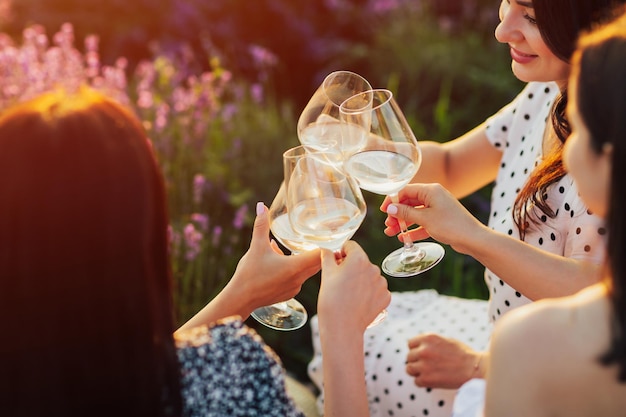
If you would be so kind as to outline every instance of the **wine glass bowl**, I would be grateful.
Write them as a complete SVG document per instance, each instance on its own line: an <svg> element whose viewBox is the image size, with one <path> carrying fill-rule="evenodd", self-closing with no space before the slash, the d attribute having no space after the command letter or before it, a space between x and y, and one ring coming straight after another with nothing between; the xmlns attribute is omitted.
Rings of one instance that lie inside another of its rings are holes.
<svg viewBox="0 0 626 417"><path fill-rule="evenodd" d="M346 174L336 166L321 159L309 156L304 156L299 160L289 181L288 192L288 208L289 218L293 229L305 239L319 247L331 250L339 256L343 244L352 237L364 219L366 212L366 204L361 191L354 179Z"/></svg>
<svg viewBox="0 0 626 417"><path fill-rule="evenodd" d="M364 219L367 207L360 188L354 179L342 169L319 158L311 157L304 157L299 160L290 178L288 190L288 211L292 226L302 237L316 244L321 248L332 250L335 254L335 258L340 262L343 256L342 249L344 243L352 237ZM384 320L388 313L384 309L367 328L375 326Z"/></svg>
<svg viewBox="0 0 626 417"><path fill-rule="evenodd" d="M283 181L268 211L271 233L281 245L287 249L293 254L297 254L301 252L316 249L317 246L309 242L300 235L295 232L291 226L289 219L287 208L287 187L285 181Z"/></svg>
<svg viewBox="0 0 626 417"><path fill-rule="evenodd" d="M333 146L348 154L352 153L362 146L357 135L342 135L342 128L339 109L340 105L347 99L361 92L370 90L372 88L369 82L361 76L353 72L342 70L333 72L327 75L302 111L297 124L297 132L300 143L313 149L327 149Z"/></svg>
<svg viewBox="0 0 626 417"><path fill-rule="evenodd" d="M287 191L290 177L299 159L307 154L330 163L336 163L336 156L330 152L311 152L305 147L301 145L289 149L283 153L283 159L284 179L268 210L271 233L277 241L293 255L306 251L316 249L318 246L304 238L292 228L289 218L287 203ZM291 299L255 309L251 314L254 319L268 327L277 330L295 330L301 328L307 321L308 315L304 306L295 299Z"/></svg>
<svg viewBox="0 0 626 417"><path fill-rule="evenodd" d="M357 94L343 102L340 107L340 118L344 126L344 133L357 135L364 143L358 151L350 155L344 165L347 172L356 179L362 189L378 194L389 195L393 202L398 202L398 192L410 182L417 172L421 163L422 155L416 139L407 121L389 90L383 89L375 89ZM431 242L413 243L406 231L406 225L401 220L402 235L404 247L393 252L384 259L381 266L385 273L394 277L405 277L417 275L435 266L443 258L444 252L442 245ZM345 130L348 125L351 130Z"/></svg>

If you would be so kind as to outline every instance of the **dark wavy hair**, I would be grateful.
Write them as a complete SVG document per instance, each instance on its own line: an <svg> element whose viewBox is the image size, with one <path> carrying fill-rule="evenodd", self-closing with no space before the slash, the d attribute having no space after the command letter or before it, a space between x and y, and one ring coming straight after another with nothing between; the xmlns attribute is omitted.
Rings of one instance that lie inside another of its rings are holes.
<svg viewBox="0 0 626 417"><path fill-rule="evenodd" d="M565 62L569 62L576 45L579 34L611 18L613 9L616 5L626 3L626 0L533 0L533 7L538 28L545 43L556 56ZM554 211L546 200L548 187L559 180L566 174L562 162L562 146L558 146L556 150L544 157L543 161L534 169L526 183L516 198L513 210L514 219L523 240L530 225L538 223L538 216L532 216L529 208L535 206L544 214L552 218L556 215ZM567 89L563 89L554 103L551 114L552 133L562 145L570 134L570 127L566 115L568 96Z"/></svg>
<svg viewBox="0 0 626 417"><path fill-rule="evenodd" d="M0 118L0 330L4 340L0 345L0 416L179 416L181 411L180 376L173 337L174 325L167 233L168 221L163 178L141 124L127 108L87 87L71 93L61 90L48 93L5 112Z"/></svg>
<svg viewBox="0 0 626 417"><path fill-rule="evenodd" d="M612 145L612 166L609 205L606 217L609 230L606 264L611 279L608 283L609 295L612 305L611 328L612 332L610 348L600 358L601 363L608 365L616 364L619 370L618 377L619 381L626 382L626 260L624 256L626 249L626 185L624 181L626 174L626 110L626 13L617 19L604 27L581 37L579 48L573 57L573 67L572 77L577 87L576 104L581 117L590 134L592 152L601 153L606 144ZM626 8L622 7L617 10L624 13Z"/></svg>

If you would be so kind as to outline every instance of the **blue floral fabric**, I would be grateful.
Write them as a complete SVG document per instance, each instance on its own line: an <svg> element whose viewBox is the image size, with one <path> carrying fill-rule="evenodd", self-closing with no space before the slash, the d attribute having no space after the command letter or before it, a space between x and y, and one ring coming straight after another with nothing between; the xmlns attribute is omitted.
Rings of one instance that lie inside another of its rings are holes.
<svg viewBox="0 0 626 417"><path fill-rule="evenodd" d="M223 320L210 327L199 327L186 332L181 336L177 336L177 350L181 368L184 417L205 417L246 416L281 417L285 416L304 417L287 394L285 388L285 375L279 358L264 342L254 330L246 326L237 318Z"/></svg>

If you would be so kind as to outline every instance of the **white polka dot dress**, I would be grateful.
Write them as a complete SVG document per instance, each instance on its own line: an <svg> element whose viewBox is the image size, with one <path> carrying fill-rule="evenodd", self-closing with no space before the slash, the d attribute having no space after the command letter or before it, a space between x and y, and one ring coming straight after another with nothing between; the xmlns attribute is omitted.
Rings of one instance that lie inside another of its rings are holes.
<svg viewBox="0 0 626 417"><path fill-rule="evenodd" d="M487 269L484 277L490 293L490 301L464 299L442 295L433 290L393 293L387 319L380 324L368 330L365 335L365 374L371 416L415 417L420 416L450 417L457 390L418 388L405 370L408 340L415 335L430 332L457 339L476 350L486 350L493 322L508 311L531 301ZM503 152L500 169L492 193L489 225L492 229L520 238L512 217L512 208L516 197L533 169L542 156L542 139L553 101L559 92L555 83L529 83L516 99L487 121L487 133L491 144ZM599 219L589 213L579 197L570 177L566 176L548 190L548 200L558 215L554 218L541 218L538 226L527 232L525 241L532 245L563 256L600 262L604 252L603 237L604 230ZM314 356L308 367L309 375L318 388L322 387L322 360L316 316L311 321ZM317 403L321 413L323 405L323 389Z"/></svg>

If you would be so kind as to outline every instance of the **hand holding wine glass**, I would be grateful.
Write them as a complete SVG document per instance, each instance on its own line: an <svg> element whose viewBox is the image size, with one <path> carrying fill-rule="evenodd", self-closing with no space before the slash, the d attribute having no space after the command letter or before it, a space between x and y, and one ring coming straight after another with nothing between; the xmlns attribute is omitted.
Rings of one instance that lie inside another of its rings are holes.
<svg viewBox="0 0 626 417"><path fill-rule="evenodd" d="M398 202L397 194L415 175L421 162L421 154L417 141L391 92L384 89L375 89L355 95L342 103L340 107L341 122L350 130L344 130L344 134L356 135L358 141L365 142L360 150L350 156L345 164L346 171L357 180L360 187L368 191L389 196L393 202ZM406 231L406 225L401 223L404 246L388 255L382 263L383 271L392 277L407 277L421 273L431 268L441 260L444 254L443 246L433 242L413 243Z"/></svg>
<svg viewBox="0 0 626 417"><path fill-rule="evenodd" d="M278 191L269 208L268 213L272 235L277 239L280 244L290 251L293 256L301 252L316 249L317 245L310 242L294 231L289 220L287 205L287 189L291 175L299 159L309 153L304 146L300 145L287 150L283 154L284 179L280 186ZM266 326L276 330L295 330L301 328L306 323L308 315L304 306L294 298L285 301L258 308L251 313L252 317ZM321 158L326 154L317 154Z"/></svg>
<svg viewBox="0 0 626 417"><path fill-rule="evenodd" d="M340 263L343 258L342 247L354 234L362 222L366 213L366 204L361 191L354 179L347 175L335 165L318 158L308 156L300 159L289 181L288 194L288 213L293 229L305 239L314 243L321 248L334 252L336 260ZM387 312L383 310L369 326L373 326L383 320Z"/></svg>
<svg viewBox="0 0 626 417"><path fill-rule="evenodd" d="M363 248L359 246L357 242L351 240L344 244L345 257L339 264L330 252L322 251L322 265L321 284L318 300L318 315L320 327L324 329L325 333L334 339L333 329L341 334L350 328L357 328L363 330L374 325L383 318L385 309L389 304L391 297L386 279L382 275L379 267L371 263Z"/></svg>

